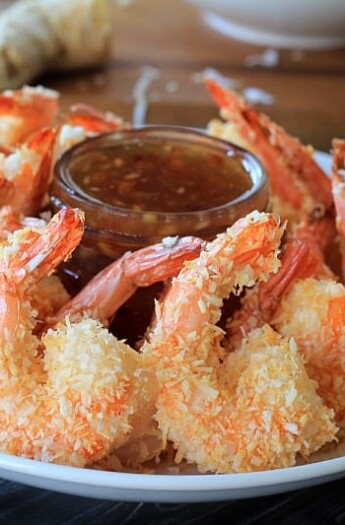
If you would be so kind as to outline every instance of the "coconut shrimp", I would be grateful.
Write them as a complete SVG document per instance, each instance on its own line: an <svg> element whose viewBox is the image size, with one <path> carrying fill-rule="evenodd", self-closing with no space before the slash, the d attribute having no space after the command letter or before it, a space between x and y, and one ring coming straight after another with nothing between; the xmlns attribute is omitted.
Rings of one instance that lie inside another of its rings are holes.
<svg viewBox="0 0 345 525"><path fill-rule="evenodd" d="M51 325L66 318L77 320L86 315L94 319L99 319L105 326L109 318L113 316L123 303L135 292L138 287L148 286L156 282L168 279L179 272L185 261L190 260L198 256L205 242L192 236L181 238L166 238L160 243L144 248L132 253L125 253L120 259L115 261L98 274L72 299L59 310L50 320ZM155 410L155 397L148 378L142 372L140 378L141 387L140 394L137 398L138 409L133 414L130 419L131 431L123 445L115 450L115 454L122 464L127 466L136 467L142 463L159 455L162 449L162 436L153 417Z"/></svg>
<svg viewBox="0 0 345 525"><path fill-rule="evenodd" d="M86 319L75 326L67 322L56 331L51 330L40 340L32 334L31 307L25 298L26 290L62 260L66 258L80 240L83 221L79 212L64 209L47 227L41 235L26 229L16 233L2 254L2 266L7 270L0 273L1 329L1 346L0 369L1 378L0 415L1 424L0 447L4 452L42 460L81 466L101 457L117 444L121 444L130 429L128 420L134 409L134 397L133 376L137 363L137 354L126 345L118 341L94 320ZM40 357L37 352L39 344L44 344L44 357Z"/></svg>
<svg viewBox="0 0 345 525"><path fill-rule="evenodd" d="M102 112L87 104L78 103L71 106L69 112L64 114L64 119L68 124L81 127L86 131L95 134L111 131L118 129L123 129L124 127L128 127L121 118L111 112Z"/></svg>
<svg viewBox="0 0 345 525"><path fill-rule="evenodd" d="M271 318L271 323L279 332L288 337L293 336L305 360L308 374L317 381L319 393L327 405L335 410L337 423L341 426L345 427L345 348L344 344L345 326L345 286L341 283L337 283L334 277L328 275L310 274L309 278L298 279L300 264L295 264L290 269L289 279L290 283L288 292L283 294L280 301ZM341 176L345 166L344 162L345 152L344 141L337 140L333 141L333 191L337 214L337 226L341 239L344 232L344 209L342 197L343 183Z"/></svg>
<svg viewBox="0 0 345 525"><path fill-rule="evenodd" d="M88 138L94 137L100 133L114 131L128 127L121 118L110 112L103 113L88 105L84 104L76 104L71 107L69 111L62 116L62 123L59 125L54 153L54 158L59 158L66 150Z"/></svg>
<svg viewBox="0 0 345 525"><path fill-rule="evenodd" d="M345 427L345 348L344 344L345 326L345 289L343 285L331 279L317 279L313 277L295 281L288 293L284 295L280 304L271 320L271 324L283 335L287 337L294 337L299 350L305 361L306 368L309 376L317 381L319 394L327 405L335 410L337 425Z"/></svg>
<svg viewBox="0 0 345 525"><path fill-rule="evenodd" d="M143 349L144 362L148 368L155 371L157 383L157 420L165 438L172 441L177 451L176 462L183 458L196 463L200 471L226 472L259 470L293 465L298 451L307 456L335 436L336 428L332 421L332 411L324 407L315 391L316 385L306 374L302 361L297 355L293 342L288 343L268 327L252 335L241 349L227 357L223 356L219 343L223 333L215 324L220 319L222 302L233 290L237 293L244 286L253 285L255 280L266 279L269 273L278 269L277 251L282 231L275 216L254 212L217 237L196 260L188 263L173 282L162 303L157 306L157 318L155 327ZM220 365L219 356L226 360Z"/></svg>
<svg viewBox="0 0 345 525"><path fill-rule="evenodd" d="M10 90L5 91L0 94L0 144L5 150L19 145L30 138L31 135L43 128L52 126L59 110L58 100L59 96L58 92L46 88L25 86L22 89L14 91Z"/></svg>
<svg viewBox="0 0 345 525"><path fill-rule="evenodd" d="M82 217L79 212L65 209L61 212L41 231L26 229L15 232L3 246L3 255L0 259L0 298L4 315L2 319L0 373L2 377L1 385L0 418L2 431L0 435L0 447L2 451L41 460L81 466L99 460L124 443L132 430L133 416L139 409L143 409L142 394L150 388L135 377L139 355L127 345L114 337L96 320L85 316L74 324L67 317L55 330L49 329L40 341L32 332L34 312L28 299L30 289L59 263L68 256L80 240L82 233ZM182 263L182 250L190 257L191 248L175 242L175 247L166 246L164 253L156 254L156 270L149 253L147 266L144 257L137 261L137 272L150 270L157 278L164 278L163 269L157 270L159 262L165 269L167 260L168 273L173 271L167 252L180 251L180 257L174 263L178 270ZM37 352L43 346L44 352ZM133 256L132 272L135 265ZM198 254L200 246L195 248Z"/></svg>
<svg viewBox="0 0 345 525"><path fill-rule="evenodd" d="M345 427L345 348L344 344L345 326L345 286L336 282L335 277L325 264L322 251L315 241L315 231L302 225L288 239L284 248L281 267L276 275L270 277L266 283L262 283L247 292L241 302L241 307L227 324L227 336L222 345L229 350L238 348L244 338L252 329L263 325L267 322L285 337L292 338L296 341L299 352L303 357L308 375L318 383L317 391L327 406L335 411L336 421L339 426Z"/></svg>
<svg viewBox="0 0 345 525"><path fill-rule="evenodd" d="M49 182L55 133L54 130L46 128L41 130L34 135L27 143L22 145L7 156L0 154L0 205L10 205L15 212L28 216L37 214L40 210L43 204L46 194Z"/></svg>
<svg viewBox="0 0 345 525"><path fill-rule="evenodd" d="M334 279L334 275L325 262L324 251L333 237L335 228L333 214L320 217L306 216L288 235L282 250L281 266L276 274L271 274L266 282L257 283L252 289L248 289L241 300L240 307L235 313L233 317L226 321L226 336L222 342L223 347L230 351L240 345L244 337L250 333L254 328L262 327L265 323L270 323L275 312L279 308L282 298L290 289L297 280L309 277Z"/></svg>
<svg viewBox="0 0 345 525"><path fill-rule="evenodd" d="M47 318L52 316L69 301L70 296L64 287L61 281L57 275L47 275L40 280L30 291L30 300L33 309L37 311L36 322L42 324ZM8 239L9 235L24 228L30 228L39 231L43 230L46 225L46 221L40 218L32 217L26 217L17 213L9 206L3 206L0 210L0 241L4 241Z"/></svg>
<svg viewBox="0 0 345 525"><path fill-rule="evenodd" d="M235 140L258 156L267 170L273 195L273 209L284 218L298 221L305 213L309 213L316 208L323 210L331 208L333 203L332 198L330 181L312 157L313 148L303 146L298 139L288 135L285 131L266 116L256 111L242 98L234 92L226 90L213 80L209 79L206 84L215 101L221 109L221 114L226 120L231 122L232 127L224 126L217 122L210 125L209 132L228 141L233 138L232 129L235 128Z"/></svg>

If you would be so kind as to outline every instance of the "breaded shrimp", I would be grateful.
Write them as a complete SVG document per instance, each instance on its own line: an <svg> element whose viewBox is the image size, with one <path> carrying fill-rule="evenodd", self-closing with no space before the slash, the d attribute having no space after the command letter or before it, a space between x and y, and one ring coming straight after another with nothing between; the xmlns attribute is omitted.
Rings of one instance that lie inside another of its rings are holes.
<svg viewBox="0 0 345 525"><path fill-rule="evenodd" d="M80 126L87 132L94 134L102 133L128 127L124 122L123 119L109 111L104 113L87 104L78 103L71 106L68 112L63 115L64 120L69 124L73 126Z"/></svg>
<svg viewBox="0 0 345 525"><path fill-rule="evenodd" d="M67 150L73 146L89 138L96 136L101 133L113 131L129 127L121 118L110 112L103 113L88 105L84 104L75 104L70 107L69 111L63 114L57 132L57 138L54 151L54 158L57 159Z"/></svg>
<svg viewBox="0 0 345 525"><path fill-rule="evenodd" d="M37 311L36 320L41 323L46 322L47 318L52 316L69 301L70 297L68 293L57 275L49 275L42 278L35 286L30 289L29 295L32 308ZM15 212L11 206L3 206L0 210L0 241L6 241L10 234L18 230L25 228L30 228L40 232L46 225L46 221L42 219L34 217L26 217Z"/></svg>
<svg viewBox="0 0 345 525"><path fill-rule="evenodd" d="M279 307L271 320L271 324L282 334L287 337L294 337L299 350L305 361L306 368L310 377L316 380L318 384L318 392L328 406L334 409L338 425L345 427L345 285L330 279L317 279L310 277L303 280L297 280L288 292L283 297Z"/></svg>
<svg viewBox="0 0 345 525"><path fill-rule="evenodd" d="M77 320L86 314L107 324L107 321L136 290L140 286L148 286L158 281L167 279L177 274L183 266L184 262L198 256L201 249L205 246L205 242L192 236L181 238L165 238L162 242L142 249L132 253L127 253L99 273L84 287L82 291L61 308L50 320L50 324L55 324L67 317ZM162 449L162 436L153 417L155 410L155 397L149 379L145 374L140 373L140 393L137 397L137 407L130 419L131 431L123 445L115 450L115 454L125 466L137 466L143 462L158 456ZM142 366L139 359L138 367Z"/></svg>
<svg viewBox="0 0 345 525"><path fill-rule="evenodd" d="M281 266L276 274L271 274L266 282L259 282L252 289L248 289L241 300L240 307L226 323L226 336L222 342L223 347L230 350L239 346L244 336L254 329L270 323L275 312L279 307L283 296L288 293L295 281L312 276L319 278L334 278L333 274L325 263L324 250L334 233L334 222L333 215L325 215L320 218L316 218L312 216L307 216L289 232L282 250Z"/></svg>
<svg viewBox="0 0 345 525"><path fill-rule="evenodd" d="M196 463L200 471L226 472L259 470L294 465L297 452L308 455L319 448L322 444L333 439L337 428L331 422L332 411L325 408L315 392L315 383L309 379L292 343L287 343L269 329L254 333L241 350L233 354L221 365L219 342L222 332L215 324L220 319L222 301L233 291L237 292L244 286L253 285L256 280L267 278L268 274L278 268L277 251L282 231L275 216L254 212L217 237L196 260L188 263L173 282L162 303L157 306L157 319L155 327L143 350L144 362L149 369L155 369L157 384L157 420L165 438L172 441L177 451L176 462L183 458Z"/></svg>
<svg viewBox="0 0 345 525"><path fill-rule="evenodd" d="M302 145L298 139L291 136L266 116L258 112L241 97L231 90L227 90L213 80L208 78L206 85L216 103L221 109L221 116L231 122L242 145L258 156L267 170L272 191L273 208L283 219L300 220L305 213L309 213L316 208L323 210L331 208L333 203L332 198L330 181L312 157L313 149ZM209 127L209 131L217 136L226 140L232 140L232 131L229 135L228 127L219 124Z"/></svg>
<svg viewBox="0 0 345 525"><path fill-rule="evenodd" d="M319 246L317 231L307 224L299 226L288 238L284 248L281 267L277 273L269 278L266 283L259 284L245 294L241 303L241 307L227 324L227 335L223 345L227 350L238 348L243 338L255 327L263 326L267 322L281 334L296 341L298 350L303 357L308 375L318 383L317 391L327 406L335 410L337 424L345 427L345 338L345 288L343 284L337 283L334 276L324 262L323 253Z"/></svg>
<svg viewBox="0 0 345 525"><path fill-rule="evenodd" d="M33 314L28 294L33 286L71 253L80 240L82 234L83 218L80 212L64 209L42 230L25 229L16 231L0 248L0 297L1 309L4 314L0 322L1 336L0 375L2 379L0 398L0 449L9 453L59 463L82 466L101 459L126 441L132 431L135 412L146 409L142 398L149 387L136 374L140 355L110 334L97 320L84 317L74 324L67 318L54 329L49 329L40 341L33 333ZM147 260L140 253L136 260L132 255L131 271L139 274L150 269L152 278L165 278L164 269L169 273L178 271L182 263L184 250L189 258L192 251L188 243L177 243L164 249L145 249ZM199 252L202 241L193 244L195 252ZM178 256L169 258L168 253L178 252ZM100 281L107 287L109 283ZM157 269L160 262L162 269Z"/></svg>
<svg viewBox="0 0 345 525"><path fill-rule="evenodd" d="M42 460L81 466L101 457L117 444L121 444L130 429L128 420L134 409L135 400L133 382L134 373L137 363L137 354L123 343L119 342L94 320L85 320L77 325L65 324L56 331L50 330L41 341L32 334L31 307L26 298L26 290L69 255L81 238L83 223L81 213L63 209L41 234L27 230L18 231L2 249L0 280L0 301L3 314L0 321L1 339L0 372L1 377L0 418L1 423L0 448L5 452ZM37 354L39 343L45 346L44 359Z"/></svg>
<svg viewBox="0 0 345 525"><path fill-rule="evenodd" d="M44 227L47 223L42 219L34 217L26 217L21 214L17 213L11 206L5 205L0 208L0 241L3 241L7 239L9 235L17 230L22 229L26 227L37 228Z"/></svg>

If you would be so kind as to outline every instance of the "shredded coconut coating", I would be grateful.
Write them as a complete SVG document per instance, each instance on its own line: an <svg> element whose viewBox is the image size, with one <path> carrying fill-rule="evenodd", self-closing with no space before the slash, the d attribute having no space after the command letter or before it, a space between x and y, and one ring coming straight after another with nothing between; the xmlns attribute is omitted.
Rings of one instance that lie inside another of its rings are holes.
<svg viewBox="0 0 345 525"><path fill-rule="evenodd" d="M176 461L184 459L197 464L199 470L217 472L240 472L282 467L295 464L297 454L309 455L335 436L337 428L332 421L333 411L325 407L316 393L316 383L309 378L293 341L285 341L268 327L252 333L245 345L225 359L219 343L224 331L216 326L220 316L223 299L260 279L266 279L269 272L276 271L279 265L276 251L282 233L274 216L255 212L237 223L225 233L218 236L196 260L188 263L173 282L163 301L156 309L156 325L143 349L143 363L156 379L157 397L157 419L165 441L171 440L177 450Z"/></svg>
<svg viewBox="0 0 345 525"><path fill-rule="evenodd" d="M118 341L97 321L84 318L79 323L71 324L67 318L54 330L50 330L40 339L33 333L35 313L30 303L29 291L62 261L66 259L80 241L83 230L83 214L78 210L64 209L55 215L48 225L37 230L28 228L14 232L0 247L0 375L0 451L40 460L73 465L83 466L101 458L123 444L132 429L130 420L137 407L137 401L141 387L134 374L138 363L139 355L122 342Z"/></svg>
<svg viewBox="0 0 345 525"><path fill-rule="evenodd" d="M46 322L64 305L70 300L70 296L64 287L61 281L57 275L51 275L44 278L31 290L30 297L30 301L33 309L38 312L37 318L45 322Z"/></svg>
<svg viewBox="0 0 345 525"><path fill-rule="evenodd" d="M115 447L120 446L131 429L129 419L135 408L135 390L133 386L133 377L139 356L125 344L118 341L95 320L86 319L78 323L61 325L57 331L50 330L43 338L45 353L44 358L38 359L35 353L38 343L25 327L17 331L20 339L25 336L25 352L17 352L21 358L14 368L12 363L9 374L4 374L4 362L1 367L2 371L0 410L1 431L0 436L0 448L4 452L40 460L78 466L83 466L103 457ZM17 341L4 346L5 355L13 361Z"/></svg>
<svg viewBox="0 0 345 525"><path fill-rule="evenodd" d="M335 410L337 423L344 427L345 423L345 291L344 285L331 280L320 280L309 278L295 283L288 294L283 299L281 305L272 323L282 334L288 337L294 337L300 351L304 357L308 374L318 382L318 392L328 406Z"/></svg>
<svg viewBox="0 0 345 525"><path fill-rule="evenodd" d="M254 471L294 466L298 452L306 457L317 450L325 443L335 438L337 428L332 421L333 411L325 407L316 392L316 383L309 378L293 340L286 341L266 325L264 328L253 331L240 349L228 355L223 365L219 366L216 374L189 365L190 378L186 378L184 369L188 366L183 358L177 367L175 363L175 376L165 383L164 395L160 399L158 417L161 425L168 429L169 436L177 450L177 459L184 457L190 462L195 462L201 472L211 471L221 473Z"/></svg>

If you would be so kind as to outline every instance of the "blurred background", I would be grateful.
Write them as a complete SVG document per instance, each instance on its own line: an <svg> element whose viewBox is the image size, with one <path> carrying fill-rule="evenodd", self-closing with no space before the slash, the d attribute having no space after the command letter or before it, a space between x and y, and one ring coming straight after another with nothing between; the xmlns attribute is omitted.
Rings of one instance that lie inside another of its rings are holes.
<svg viewBox="0 0 345 525"><path fill-rule="evenodd" d="M288 2L240 0L108 0L110 40L108 58L94 68L38 75L31 83L40 83L62 91L62 107L78 101L90 103L103 110L111 110L129 120L188 125L204 128L210 118L217 116L217 110L203 87L202 80L205 72L219 78L228 86L242 92L251 102L305 142L313 144L317 148L328 151L332 137L345 135L345 107L343 101L345 77L345 3L341 0L296 0ZM74 6L74 12L84 12L91 3L87 0L62 1L55 0L56 16L63 6ZM53 19L54 0L33 0L49 7ZM87 36L90 40L97 38L97 30ZM66 28L66 34L74 30L72 25ZM2 6L15 3L7 0Z"/></svg>

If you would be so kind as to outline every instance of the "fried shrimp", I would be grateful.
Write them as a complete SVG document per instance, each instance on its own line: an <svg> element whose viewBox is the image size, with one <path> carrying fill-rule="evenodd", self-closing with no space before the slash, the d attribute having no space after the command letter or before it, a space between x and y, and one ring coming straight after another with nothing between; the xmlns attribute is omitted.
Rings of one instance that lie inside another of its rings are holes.
<svg viewBox="0 0 345 525"><path fill-rule="evenodd" d="M309 277L324 278L334 278L333 274L325 263L324 251L334 233L335 226L333 216L325 215L321 218L315 218L311 216L307 216L289 232L282 250L281 265L277 273L270 275L266 282L257 283L252 289L248 289L241 300L240 307L226 323L226 335L222 344L228 351L239 346L244 336L249 334L251 330L262 326L267 323L271 323L272 318L280 306L283 296L287 294L297 280Z"/></svg>
<svg viewBox="0 0 345 525"><path fill-rule="evenodd" d="M29 290L30 301L33 308L37 311L36 320L41 323L46 322L46 319L51 317L69 301L70 297L68 293L57 275L47 275ZM3 206L0 210L0 241L4 241L8 239L9 235L24 228L30 228L40 232L46 225L46 221L42 219L34 217L26 217L15 212L11 206Z"/></svg>
<svg viewBox="0 0 345 525"><path fill-rule="evenodd" d="M142 249L132 253L127 253L96 275L81 291L50 318L50 324L54 325L68 316L69 319L79 320L87 315L95 319L100 319L104 324L139 287L148 286L156 282L167 279L178 274L185 261L198 257L201 249L205 246L205 242L195 237L183 237L181 238L165 238L162 242ZM140 392L136 397L137 406L130 419L131 431L123 445L115 450L116 455L124 465L132 467L159 455L162 449L162 436L153 417L155 410L155 396L148 377L142 372L138 381L140 385ZM141 368L141 359L137 366Z"/></svg>
<svg viewBox="0 0 345 525"><path fill-rule="evenodd" d="M69 111L64 114L64 120L69 124L73 126L81 126L87 133L96 134L121 129L129 126L124 124L123 119L109 111L104 113L87 104L78 103L71 106Z"/></svg>
<svg viewBox="0 0 345 525"><path fill-rule="evenodd" d="M42 219L34 217L26 217L14 211L13 207L7 205L0 208L0 242L6 240L10 234L25 227L38 228L44 227L47 223Z"/></svg>
<svg viewBox="0 0 345 525"><path fill-rule="evenodd" d="M327 235L323 219L320 225L316 225L314 229L306 223L299 226L288 238L283 251L282 264L277 274L271 276L266 283L260 283L251 290L247 291L241 302L241 307L227 324L227 335L222 345L229 351L240 346L243 339L253 328L262 326L267 322L286 338L294 338L299 352L303 357L308 375L317 382L317 391L327 406L334 410L336 421L339 426L345 426L345 367L344 363L345 353L344 345L345 323L345 286L341 283L337 283L333 274L325 264L323 254L319 244Z"/></svg>
<svg viewBox="0 0 345 525"><path fill-rule="evenodd" d="M56 331L49 331L40 342L32 333L32 313L30 304L26 297L27 290L71 253L80 240L83 230L82 214L70 210L63 210L51 222L41 234L27 229L17 232L2 249L0 280L0 298L2 315L0 323L1 352L0 363L1 384L0 419L1 423L0 448L5 452L42 460L81 466L103 456L115 445L121 443L130 428L128 419L133 411L133 375L137 362L137 354L123 343L119 342L94 320L85 320L76 326L67 323ZM37 352L40 343L45 347L44 357L40 357Z"/></svg>
<svg viewBox="0 0 345 525"><path fill-rule="evenodd" d="M136 374L140 357L138 353L109 333L98 320L84 316L73 324L67 316L55 329L49 329L40 340L33 334L35 313L30 300L30 290L47 274L68 257L79 242L83 231L83 217L80 212L64 209L46 227L36 230L26 228L15 232L1 247L0 268L1 336L0 372L1 376L0 422L2 430L0 437L0 449L5 452L51 462L81 466L97 461L125 443L133 430L134 416L138 410L145 411L144 393L151 389ZM203 242L199 241L190 246L191 238L186 241L146 249L128 264L133 282L137 285L146 280L138 275L150 271L152 280L176 273L182 265L184 251L187 258L198 255ZM111 300L108 281L102 279L97 282L108 291L107 299Z"/></svg>
<svg viewBox="0 0 345 525"><path fill-rule="evenodd" d="M333 203L332 198L330 181L312 157L313 149L302 145L298 139L291 136L266 116L258 112L241 97L231 90L227 90L209 78L206 84L214 100L221 110L221 116L230 122L236 133L235 140L239 138L240 144L258 156L267 170L272 190L273 209L285 219L299 220L305 213L309 213L316 208L323 210L331 208ZM209 126L210 133L226 140L232 140L232 128L218 124Z"/></svg>
<svg viewBox="0 0 345 525"><path fill-rule="evenodd" d="M144 363L148 369L155 370L157 385L157 420L165 438L172 441L177 451L176 460L186 459L197 464L199 470L221 472L260 470L293 465L298 452L308 455L316 450L324 443L333 439L337 428L331 422L332 411L324 407L315 392L316 386L306 373L302 361L297 356L293 342L287 343L268 328L254 334L239 352L232 354L221 365L218 357L223 356L219 343L223 331L215 325L220 318L222 301L233 291L237 292L244 286L252 286L256 280L267 278L268 274L278 269L277 251L282 231L275 216L254 212L217 237L196 260L186 264L157 308L157 318L155 327L143 348Z"/></svg>
<svg viewBox="0 0 345 525"><path fill-rule="evenodd" d="M330 279L317 279L310 277L303 280L296 281L288 293L283 296L281 303L271 321L272 325L284 336L294 338L305 361L306 368L310 377L316 380L319 394L328 406L334 409L338 426L345 427L345 350L344 346L345 326L345 286Z"/></svg>

